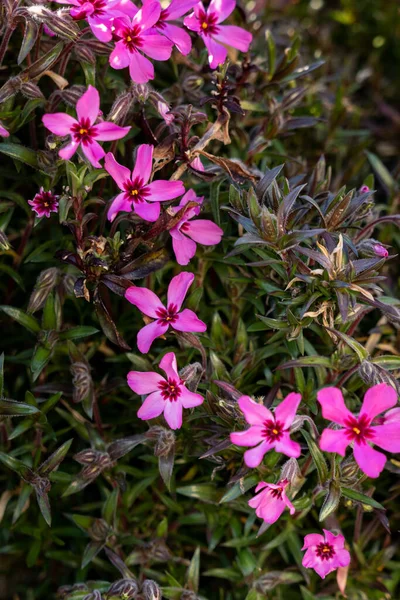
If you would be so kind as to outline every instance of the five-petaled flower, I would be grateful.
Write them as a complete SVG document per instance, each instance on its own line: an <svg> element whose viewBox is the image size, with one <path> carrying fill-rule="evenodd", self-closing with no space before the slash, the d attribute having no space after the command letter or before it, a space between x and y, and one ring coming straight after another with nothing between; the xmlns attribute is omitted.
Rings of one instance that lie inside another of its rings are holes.
<svg viewBox="0 0 400 600"><path fill-rule="evenodd" d="M330 531L323 529L324 535L314 533L306 535L304 539L304 544L302 550L306 550L302 563L305 568L313 568L320 577L324 579L329 573L335 570L339 567L344 567L349 565L351 560L350 553L345 548L345 539L343 535L335 535Z"/></svg>
<svg viewBox="0 0 400 600"><path fill-rule="evenodd" d="M223 44L230 46L244 52L248 51L252 39L252 35L241 27L229 25L219 25L234 11L236 4L236 0L211 0L211 1L206 11L201 1L196 5L192 14L188 16L184 19L185 26L199 34L202 38L208 51L210 67L213 69L224 62L227 56L227 50Z"/></svg>
<svg viewBox="0 0 400 600"><path fill-rule="evenodd" d="M194 274L187 272L183 272L172 278L168 288L167 299L167 306L165 307L156 294L147 288L133 287L128 288L125 294L126 299L142 311L141 312L155 320L141 329L138 333L137 338L137 344L140 352L147 353L155 339L165 334L170 327L178 331L187 332L202 332L206 331L206 324L198 318L196 314L190 309L180 310L188 290L194 279Z"/></svg>
<svg viewBox="0 0 400 600"><path fill-rule="evenodd" d="M210 220L199 219L192 222L188 222L200 213L200 207L204 199L203 197L197 197L193 190L189 190L181 199L179 206L169 208L172 213L176 214L185 206L190 202L196 202L197 206L191 207L174 227L170 231L172 238L173 249L178 263L181 265L187 265L194 256L196 252L196 242L208 246L218 244L221 240L223 234L223 230Z"/></svg>
<svg viewBox="0 0 400 600"><path fill-rule="evenodd" d="M33 200L28 200L28 203L36 213L38 217L45 217L49 218L51 212L58 213L58 202L59 196L55 195L50 191L44 191L44 187L41 187L39 192L34 196Z"/></svg>
<svg viewBox="0 0 400 600"><path fill-rule="evenodd" d="M249 506L255 509L256 515L267 523L271 524L277 521L287 506L292 516L295 512L295 508L286 495L286 489L290 482L286 479L284 479L275 484L264 482L260 482L255 489L256 494L248 503Z"/></svg>
<svg viewBox="0 0 400 600"><path fill-rule="evenodd" d="M301 400L301 395L296 393L290 393L275 409L273 413L264 406L255 402L248 396L242 396L237 400L240 408L251 427L244 431L231 433L230 438L232 443L238 446L253 447L244 453L244 460L247 466L251 468L259 466L265 454L272 449L288 456L296 458L300 456L301 450L300 445L290 439L290 428Z"/></svg>
<svg viewBox="0 0 400 600"><path fill-rule="evenodd" d="M128 169L117 162L111 152L107 154L105 160L105 168L115 181L122 192L115 197L108 211L108 220L113 221L118 212L134 210L139 216L148 221L156 221L160 213L160 202L170 200L182 195L185 191L183 183L179 181L159 180L148 183L152 171L153 145L142 144L138 148L135 165L132 174Z"/></svg>
<svg viewBox="0 0 400 600"><path fill-rule="evenodd" d="M186 409L196 407L203 403L203 397L196 393L191 392L186 388L185 383L178 374L176 357L174 353L170 352L165 355L160 362L159 366L165 372L166 378L155 372L142 372L130 371L127 378L129 387L136 393L142 395L149 394L138 411L137 416L143 420L147 420L155 418L159 416L163 413L166 420L171 429L179 429L182 425L182 408Z"/></svg>
<svg viewBox="0 0 400 600"><path fill-rule="evenodd" d="M345 405L342 393L338 388L331 387L320 390L317 395L318 400L321 404L323 417L340 425L341 429L325 429L322 433L320 440L320 448L325 451L332 452L345 456L347 446L352 444L355 459L361 470L372 479L378 477L386 464L386 455L372 448L371 444L376 445L389 452L400 452L400 426L396 419L389 419L382 424L373 425L373 420L384 411L393 407L397 404L397 392L389 385L383 383L374 386L367 391L358 416L353 415Z"/></svg>
<svg viewBox="0 0 400 600"><path fill-rule="evenodd" d="M76 20L86 19L94 35L102 42L108 42L112 39L113 31L113 20L118 17L123 16L123 12L119 8L120 0L54 0L60 4L65 4L72 5L70 15Z"/></svg>
<svg viewBox="0 0 400 600"><path fill-rule="evenodd" d="M105 141L117 140L122 138L129 132L130 127L121 127L111 122L102 122L96 123L100 109L100 98L97 89L90 85L87 90L78 101L76 105L76 109L78 120L71 116L65 113L57 113L45 114L42 119L45 126L48 129L54 134L60 136L71 135L71 140L65 147L60 150L59 155L63 159L68 160L72 157L80 145L85 156L94 167L101 168L99 160L103 158L106 153L96 140Z"/></svg>
<svg viewBox="0 0 400 600"><path fill-rule="evenodd" d="M145 83L154 78L154 66L144 54L155 60L165 61L170 58L173 46L171 41L157 32L154 28L160 17L162 7L158 1L151 1L144 4L131 20L127 15L114 20L114 33L118 40L110 56L109 63L115 69L122 69L128 67L132 80L137 83Z"/></svg>

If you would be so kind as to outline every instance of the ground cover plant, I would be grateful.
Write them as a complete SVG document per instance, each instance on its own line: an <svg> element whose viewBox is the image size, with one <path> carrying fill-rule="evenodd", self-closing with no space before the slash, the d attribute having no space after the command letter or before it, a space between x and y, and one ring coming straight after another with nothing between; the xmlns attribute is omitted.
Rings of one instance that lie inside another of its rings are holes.
<svg viewBox="0 0 400 600"><path fill-rule="evenodd" d="M128 0L77 0L53 2L2 0L0 55L0 326L0 598L80 600L153 599L212 600L394 600L400 596L398 545L400 474L399 225L399 59L400 11L395 0L287 1L184 0L132 2Z"/></svg>

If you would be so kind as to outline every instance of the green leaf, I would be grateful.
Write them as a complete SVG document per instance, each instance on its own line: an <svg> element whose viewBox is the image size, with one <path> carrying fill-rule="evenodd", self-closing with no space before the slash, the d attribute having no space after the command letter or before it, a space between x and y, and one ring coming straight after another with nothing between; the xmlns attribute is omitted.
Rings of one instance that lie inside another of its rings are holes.
<svg viewBox="0 0 400 600"><path fill-rule="evenodd" d="M13 457L2 452L0 452L0 462L1 462L10 469L14 471L22 478L27 480L32 476L32 472L30 468L21 461Z"/></svg>
<svg viewBox="0 0 400 600"><path fill-rule="evenodd" d="M36 169L40 168L39 167L37 159L37 153L33 150L24 146L10 142L6 143L0 143L0 152L16 160Z"/></svg>
<svg viewBox="0 0 400 600"><path fill-rule="evenodd" d="M393 178L390 173L380 159L374 154L370 152L366 151L366 154L369 161L376 174L384 186L392 193L396 188L396 182Z"/></svg>
<svg viewBox="0 0 400 600"><path fill-rule="evenodd" d="M217 503L219 499L219 493L213 484L209 483L202 483L198 484L194 484L183 487L177 488L177 493L178 493L191 498L195 498L207 503Z"/></svg>
<svg viewBox="0 0 400 600"><path fill-rule="evenodd" d="M115 488L109 495L103 507L103 511L102 512L104 520L112 527L114 524L118 502L119 494L119 489Z"/></svg>
<svg viewBox="0 0 400 600"><path fill-rule="evenodd" d="M348 346L352 348L357 355L361 363L362 362L368 359L369 355L368 351L358 342L353 338L344 333L337 330L327 327L325 328L332 332L344 341Z"/></svg>
<svg viewBox="0 0 400 600"><path fill-rule="evenodd" d="M305 439L309 448L312 458L317 470L320 483L323 484L327 481L329 472L328 471L328 467L326 462L324 456L315 441L307 431L301 429L301 432Z"/></svg>
<svg viewBox="0 0 400 600"><path fill-rule="evenodd" d="M0 356L0 397L3 397L4 393L4 352L2 352Z"/></svg>
<svg viewBox="0 0 400 600"><path fill-rule="evenodd" d="M379 510L386 510L385 507L378 502L366 495L353 489L345 487L342 487L341 491L343 496L347 498L361 503L370 506Z"/></svg>
<svg viewBox="0 0 400 600"><path fill-rule="evenodd" d="M67 441L54 452L39 468L37 472L42 477L47 477L53 470L57 469L60 464L64 459L72 443L73 439Z"/></svg>
<svg viewBox="0 0 400 600"><path fill-rule="evenodd" d="M4 312L9 316L15 320L21 325L30 331L35 334L39 333L41 329L39 324L37 320L32 316L25 313L21 310L11 306L1 305L0 308Z"/></svg>
<svg viewBox="0 0 400 600"><path fill-rule="evenodd" d="M31 370L33 375L33 379L35 382L46 365L49 361L52 355L52 349L43 346L39 344L36 346L31 362Z"/></svg>
<svg viewBox="0 0 400 600"><path fill-rule="evenodd" d="M200 547L197 547L192 558L188 569L187 576L187 585L190 590L196 593L198 592L199 585L200 571Z"/></svg>
<svg viewBox="0 0 400 600"><path fill-rule="evenodd" d="M223 496L220 501L220 504L228 502L234 500L245 493L251 488L255 486L259 480L259 476L253 475L246 478L242 481L236 482Z"/></svg>
<svg viewBox="0 0 400 600"><path fill-rule="evenodd" d="M335 481L331 481L329 487L328 492L325 498L319 514L319 521L323 521L331 514L336 511L339 505L341 495L341 491L339 483Z"/></svg>
<svg viewBox="0 0 400 600"><path fill-rule="evenodd" d="M80 327L75 327L68 330L64 331L59 334L59 340L70 340L82 338L93 335L99 332L97 328L89 326L78 326Z"/></svg>
<svg viewBox="0 0 400 600"><path fill-rule="evenodd" d="M17 63L19 65L21 64L35 44L38 34L39 29L37 24L33 20L29 19L25 19L25 28L23 40L20 49L18 56Z"/></svg>
<svg viewBox="0 0 400 600"><path fill-rule="evenodd" d="M8 399L2 399L0 396L0 415L9 417L14 416L25 416L40 413L39 409L31 405L16 401Z"/></svg>

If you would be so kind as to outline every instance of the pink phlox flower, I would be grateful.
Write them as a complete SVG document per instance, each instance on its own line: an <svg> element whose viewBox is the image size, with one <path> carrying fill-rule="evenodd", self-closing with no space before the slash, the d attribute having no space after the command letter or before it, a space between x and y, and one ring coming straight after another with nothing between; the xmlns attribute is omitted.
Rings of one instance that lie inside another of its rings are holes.
<svg viewBox="0 0 400 600"><path fill-rule="evenodd" d="M131 19L127 16L114 20L114 34L118 39L110 56L110 65L115 69L122 69L128 67L132 80L137 83L145 83L154 78L154 66L144 54L155 60L164 61L170 59L173 43L153 29L161 14L161 6L158 1L149 1L142 6Z"/></svg>
<svg viewBox="0 0 400 600"><path fill-rule="evenodd" d="M28 200L28 204L32 207L32 210L36 213L38 217L45 217L49 218L51 212L58 213L58 202L59 196L55 195L50 191L44 191L44 187L41 187L38 193L34 196L33 200Z"/></svg>
<svg viewBox="0 0 400 600"><path fill-rule="evenodd" d="M277 521L287 506L292 516L295 512L295 508L286 495L286 489L289 485L288 479L284 479L275 484L264 482L260 482L255 489L256 494L248 503L249 506L255 509L256 515L267 523L271 524Z"/></svg>
<svg viewBox="0 0 400 600"><path fill-rule="evenodd" d="M301 395L296 393L290 393L275 409L273 413L263 405L257 403L248 396L243 396L238 399L239 406L247 422L251 425L248 430L230 433L231 442L236 445L252 448L244 453L244 460L246 465L251 468L259 466L264 456L269 450L273 449L290 457L299 458L301 451L300 445L290 439L290 428L301 400Z"/></svg>
<svg viewBox="0 0 400 600"><path fill-rule="evenodd" d="M48 129L54 134L60 136L71 135L71 141L63 148L59 152L59 156L67 161L73 156L80 145L81 145L83 153L91 164L97 168L101 168L99 161L104 157L105 152L97 140L102 141L109 141L121 139L128 133L131 127L121 127L111 122L104 121L96 123L100 110L100 101L99 92L93 86L89 85L88 89L77 102L76 107L77 119L65 113L57 113L45 114L42 119L45 126Z"/></svg>
<svg viewBox="0 0 400 600"><path fill-rule="evenodd" d="M165 355L160 362L159 366L166 373L166 378L155 372L142 372L130 371L127 378L129 387L136 393L142 395L149 394L138 411L137 416L143 420L147 420L155 418L159 416L163 413L166 420L171 429L179 429L182 425L182 409L192 408L203 404L203 397L199 394L189 391L178 374L176 357L174 353L170 352Z"/></svg>
<svg viewBox="0 0 400 600"><path fill-rule="evenodd" d="M156 30L171 41L182 55L186 55L190 53L192 45L190 36L184 29L173 23L175 21L181 17L194 7L197 4L198 0L172 0L168 7L165 8L161 11L159 19L155 25Z"/></svg>
<svg viewBox="0 0 400 600"><path fill-rule="evenodd" d="M159 180L148 183L152 172L153 150L153 145L142 144L138 148L135 165L132 173L128 168L123 166L116 161L112 153L108 153L105 158L105 168L117 184L122 193L118 194L113 201L108 211L108 220L113 221L118 212L123 211L129 212L133 210L142 218L148 221L153 222L157 220L160 214L160 202L170 200L182 195L185 191L183 183L179 181Z"/></svg>
<svg viewBox="0 0 400 600"><path fill-rule="evenodd" d="M177 225L173 227L170 231L172 238L173 248L177 261L181 265L187 265L196 253L196 242L208 246L214 245L219 243L223 234L223 230L210 220L199 219L192 222L188 222L200 213L200 207L204 199L203 197L197 197L193 190L189 190L181 199L179 206L171 207L170 211L176 214L185 206L190 202L197 202L197 206L190 208L184 215Z"/></svg>
<svg viewBox="0 0 400 600"><path fill-rule="evenodd" d="M6 129L7 128L4 128L0 123L0 136L5 137L9 137L10 134L9 133Z"/></svg>
<svg viewBox="0 0 400 600"><path fill-rule="evenodd" d="M375 253L378 257L387 258L389 255L389 253L387 249L381 244L378 243L373 246L373 249Z"/></svg>
<svg viewBox="0 0 400 600"><path fill-rule="evenodd" d="M96 38L103 42L110 42L113 36L113 23L114 19L123 16L123 12L119 8L120 0L54 0L60 4L66 4L71 5L70 15L76 20L86 19L92 31Z"/></svg>
<svg viewBox="0 0 400 600"><path fill-rule="evenodd" d="M381 413L397 404L397 392L389 385L383 383L374 386L366 392L360 412L357 416L353 415L345 405L342 393L338 388L331 387L320 390L317 395L318 400L321 404L323 417L340 425L341 429L325 429L322 433L320 440L320 448L325 451L332 452L345 456L347 447L352 443L355 460L362 471L371 478L377 478L386 464L386 456L370 446L374 444L387 451L395 453L400 452L400 425L397 418L385 420L382 425L372 425L373 420Z"/></svg>
<svg viewBox="0 0 400 600"><path fill-rule="evenodd" d="M329 573L335 570L339 567L344 567L349 565L351 560L350 553L345 548L345 539L343 535L335 535L330 531L323 529L324 535L314 533L306 535L304 539L304 544L302 550L306 550L302 563L304 567L314 569L319 576L324 579Z"/></svg>
<svg viewBox="0 0 400 600"><path fill-rule="evenodd" d="M140 352L147 353L155 339L165 334L170 327L178 331L187 332L202 332L206 331L206 324L198 318L196 314L190 309L181 310L182 305L188 290L194 279L194 274L187 272L183 272L172 278L168 288L167 297L167 306L164 306L156 294L147 288L132 287L128 288L125 294L126 299L136 306L141 312L155 320L141 329L138 333L137 338L137 344Z"/></svg>
<svg viewBox="0 0 400 600"><path fill-rule="evenodd" d="M201 36L208 51L210 68L214 69L225 61L227 56L227 50L225 45L233 47L243 52L247 52L252 40L252 35L244 29L240 27L231 25L220 25L233 11L236 5L236 0L212 0L206 10L201 2L196 5L192 14L188 16L184 19L184 24L189 29L197 33Z"/></svg>

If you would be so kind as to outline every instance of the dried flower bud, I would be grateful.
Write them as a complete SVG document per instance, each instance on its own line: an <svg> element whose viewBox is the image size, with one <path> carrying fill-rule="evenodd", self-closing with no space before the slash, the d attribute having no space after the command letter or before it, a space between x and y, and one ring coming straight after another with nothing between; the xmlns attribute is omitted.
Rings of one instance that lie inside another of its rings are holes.
<svg viewBox="0 0 400 600"><path fill-rule="evenodd" d="M135 101L131 92L129 91L121 94L116 98L107 117L107 121L111 121L117 123L123 123L128 115L133 106Z"/></svg>
<svg viewBox="0 0 400 600"><path fill-rule="evenodd" d="M104 541L110 533L110 527L104 519L96 519L92 525L88 532L92 540L97 541Z"/></svg>
<svg viewBox="0 0 400 600"><path fill-rule="evenodd" d="M81 62L92 64L94 65L96 62L96 58L92 50L87 46L83 44L77 44L74 48L74 52L77 59Z"/></svg>
<svg viewBox="0 0 400 600"><path fill-rule="evenodd" d="M157 457L169 455L174 448L175 444L175 435L173 431L168 429L160 428L161 430L157 441L154 449L154 453Z"/></svg>
<svg viewBox="0 0 400 600"><path fill-rule="evenodd" d="M129 600L136 597L139 591L139 587L137 581L133 579L120 579L112 584L109 589L107 593L108 596L116 596L121 598L124 600Z"/></svg>
<svg viewBox="0 0 400 600"><path fill-rule="evenodd" d="M73 391L73 403L80 403L86 398L93 393L93 383L92 378L90 374L90 367L87 362L79 361L72 363L70 370L72 375Z"/></svg>
<svg viewBox="0 0 400 600"><path fill-rule="evenodd" d="M373 386L381 383L385 383L391 386L398 391L399 386L396 379L385 369L368 361L369 360L365 360L359 365L358 373L361 379L370 386Z"/></svg>
<svg viewBox="0 0 400 600"><path fill-rule="evenodd" d="M73 457L75 461L82 465L101 464L103 456L107 456L108 458L108 454L95 450L91 449L87 449L80 452L74 455Z"/></svg>
<svg viewBox="0 0 400 600"><path fill-rule="evenodd" d="M84 597L82 600L102 600L101 592L98 590L93 590L93 591L85 596Z"/></svg>
<svg viewBox="0 0 400 600"><path fill-rule="evenodd" d="M359 468L357 464L353 458L347 458L342 462L340 466L341 478L341 482L344 484L349 484L353 483L358 480L359 474Z"/></svg>
<svg viewBox="0 0 400 600"><path fill-rule="evenodd" d="M162 596L161 591L159 587L155 581L151 580L145 580L142 586L142 594L144 600L161 600Z"/></svg>
<svg viewBox="0 0 400 600"><path fill-rule="evenodd" d="M59 272L56 267L52 267L41 272L35 284L35 286L30 298L28 308L28 312L32 314L41 309L44 305L48 296L54 288L58 281Z"/></svg>
<svg viewBox="0 0 400 600"><path fill-rule="evenodd" d="M27 8L30 15L36 20L41 23L45 23L53 33L63 38L74 41L80 36L80 30L79 28L66 10L62 9L56 12L52 11L41 5L34 5Z"/></svg>
<svg viewBox="0 0 400 600"><path fill-rule="evenodd" d="M24 97L28 98L29 99L44 98L44 96L39 87L35 82L30 81L26 83L25 83L21 86L21 90L20 90Z"/></svg>
<svg viewBox="0 0 400 600"><path fill-rule="evenodd" d="M196 392L199 383L204 372L202 365L198 362L189 364L180 370L179 374L182 380L184 380L186 387L192 392Z"/></svg>
<svg viewBox="0 0 400 600"><path fill-rule="evenodd" d="M291 486L296 486L299 480L303 479L297 460L295 458L291 458L283 464L281 471L280 480L285 480L285 479L289 482Z"/></svg>

